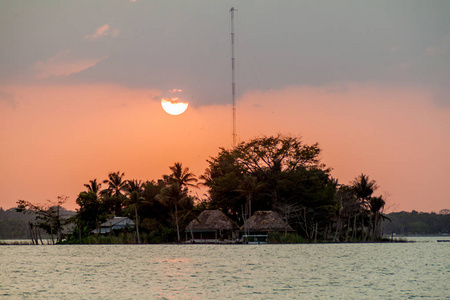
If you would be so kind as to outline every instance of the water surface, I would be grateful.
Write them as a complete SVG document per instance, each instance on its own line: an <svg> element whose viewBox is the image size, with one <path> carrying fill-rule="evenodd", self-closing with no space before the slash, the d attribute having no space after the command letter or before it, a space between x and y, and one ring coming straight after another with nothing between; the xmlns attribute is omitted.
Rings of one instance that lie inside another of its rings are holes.
<svg viewBox="0 0 450 300"><path fill-rule="evenodd" d="M435 239L414 243L259 245L90 245L0 246L0 297L37 299L56 298L70 298L109 299L113 298L154 299L314 299L404 299L424 298L439 299L450 298L448 287L450 280L450 243L438 243Z"/></svg>

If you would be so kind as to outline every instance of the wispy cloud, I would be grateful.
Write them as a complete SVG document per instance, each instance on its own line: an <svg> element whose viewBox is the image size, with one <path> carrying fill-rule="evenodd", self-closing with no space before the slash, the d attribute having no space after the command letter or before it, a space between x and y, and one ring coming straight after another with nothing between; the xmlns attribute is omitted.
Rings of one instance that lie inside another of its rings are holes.
<svg viewBox="0 0 450 300"><path fill-rule="evenodd" d="M118 36L119 32L119 30L117 29L112 29L110 25L109 24L105 24L98 27L93 34L89 35L85 35L85 37L83 38L90 40L94 40L98 39L102 37L109 36L114 37Z"/></svg>
<svg viewBox="0 0 450 300"><path fill-rule="evenodd" d="M35 73L35 77L39 79L43 79L47 78L51 76L68 76L72 74L78 73L89 68L94 66L107 57L108 56L97 58L76 58L72 56L69 49L66 49L53 56L44 61L38 61L33 65L33 69Z"/></svg>

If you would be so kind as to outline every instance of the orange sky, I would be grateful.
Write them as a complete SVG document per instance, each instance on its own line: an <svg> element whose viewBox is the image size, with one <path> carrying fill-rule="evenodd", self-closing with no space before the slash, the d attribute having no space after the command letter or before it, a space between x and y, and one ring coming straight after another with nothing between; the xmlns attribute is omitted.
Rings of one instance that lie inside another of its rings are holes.
<svg viewBox="0 0 450 300"><path fill-rule="evenodd" d="M2 191L0 207L6 208L13 207L19 198L41 204L62 194L69 196L68 208L76 209L75 199L78 193L84 190L83 184L95 178L102 182L110 171L124 171L127 179L155 180L169 172L169 167L179 160L199 177L207 166L206 159L218 153L218 147L231 147L231 107L222 105L192 106L181 116L170 116L163 111L159 100L161 92L156 90L132 89L111 85L97 85L3 86L1 91L15 95L15 104L0 101L0 137L2 153L0 160L0 187ZM302 137L306 143L318 142L323 150L322 160L333 169L332 174L342 183L348 183L362 171L380 184L379 194L387 195L389 211L411 210L434 211L449 207L448 180L443 170L450 170L450 112L449 107L438 107L426 90L348 83L340 86L313 87L290 87L279 90L253 91L247 92L238 99L237 112L237 128L239 140L244 141L258 136L282 133Z"/></svg>
<svg viewBox="0 0 450 300"><path fill-rule="evenodd" d="M180 1L67 1L62 4L45 1L0 1L0 189L0 208L14 207L18 198L42 204L63 194L71 197L67 206L74 210L76 197L88 181L96 178L102 182L110 172L123 171L128 179L157 180L176 162L180 162L199 177L204 171L209 157L217 155L219 147L230 147L232 142L231 77L231 7L235 7L234 21L237 106L237 133L240 141L279 133L302 137L306 143L319 143L323 150L322 157L340 183L347 184L363 172L380 184L379 194L387 196L389 211L407 210L434 211L450 207L447 172L450 168L450 90L448 82L450 75L450 1L339 1L287 0L281 5L276 1ZM190 102L187 111L179 116L168 115L161 107L161 97L170 97L172 89L183 90L180 100Z"/></svg>

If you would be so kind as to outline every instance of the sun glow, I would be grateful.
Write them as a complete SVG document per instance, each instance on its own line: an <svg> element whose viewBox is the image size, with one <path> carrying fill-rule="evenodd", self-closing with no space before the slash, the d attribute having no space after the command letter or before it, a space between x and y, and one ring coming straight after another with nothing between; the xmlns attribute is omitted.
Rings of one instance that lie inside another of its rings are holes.
<svg viewBox="0 0 450 300"><path fill-rule="evenodd" d="M184 102L181 102L178 97L174 97L169 99L165 98L162 99L161 104L163 108L168 114L173 115L179 115L185 112L188 107L188 103Z"/></svg>
<svg viewBox="0 0 450 300"><path fill-rule="evenodd" d="M173 115L179 115L185 112L188 107L188 103L186 102L181 101L179 97L183 91L183 90L174 88L176 89L169 90L169 96L165 98L162 98L161 104L163 108L168 114Z"/></svg>

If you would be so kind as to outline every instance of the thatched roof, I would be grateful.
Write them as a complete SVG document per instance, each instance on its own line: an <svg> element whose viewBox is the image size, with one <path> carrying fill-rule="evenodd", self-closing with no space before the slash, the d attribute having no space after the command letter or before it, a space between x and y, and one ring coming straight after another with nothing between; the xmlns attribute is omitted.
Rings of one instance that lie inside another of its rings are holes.
<svg viewBox="0 0 450 300"><path fill-rule="evenodd" d="M192 231L213 230L234 230L239 229L238 225L237 225L228 217L220 210L204 210L196 219L192 220L186 228L186 231Z"/></svg>
<svg viewBox="0 0 450 300"><path fill-rule="evenodd" d="M249 218L241 229L247 228L251 231L294 231L291 226L284 221L279 214L273 211L257 211Z"/></svg>

